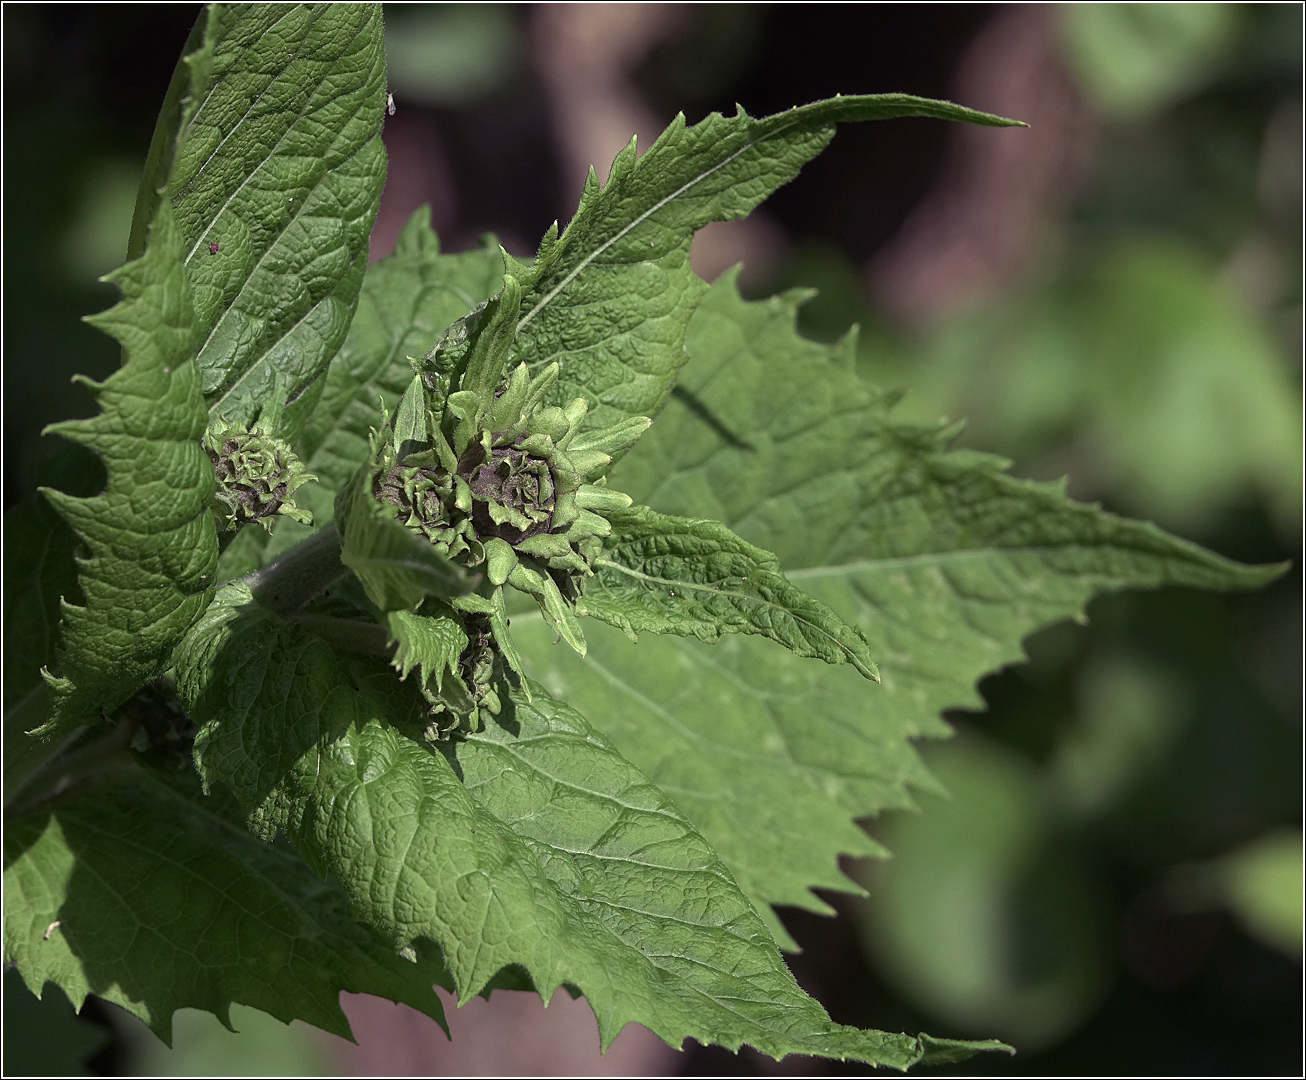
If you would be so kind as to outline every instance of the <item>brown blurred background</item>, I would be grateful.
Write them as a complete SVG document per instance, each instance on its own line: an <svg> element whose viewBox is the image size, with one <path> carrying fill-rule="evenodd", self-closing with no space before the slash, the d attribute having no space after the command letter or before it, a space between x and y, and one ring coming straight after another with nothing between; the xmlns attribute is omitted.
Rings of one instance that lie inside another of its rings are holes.
<svg viewBox="0 0 1306 1080"><path fill-rule="evenodd" d="M902 90L1027 120L1029 130L971 129L918 119L842 128L829 149L747 220L705 228L694 243L694 267L708 280L740 261L749 294L813 284L801 328L823 341L861 324L860 366L869 379L909 388L903 416L969 418L963 444L1009 455L1022 476L1070 476L1070 491L1254 563L1301 558L1301 8L1295 5L504 5L401 5L386 10L389 78L397 109L385 128L390 167L371 250L382 258L411 210L427 202L445 250L462 250L488 230L523 257L555 218L565 225L590 165L599 175L633 134L645 148L679 110L692 121L740 102L755 117L833 94ZM1171 591L1096 600L1088 627L1060 625L1029 639L1030 663L984 680L987 713L955 715L959 738L929 753L953 800L922 797L924 812L867 824L898 856L882 866L849 866L871 889L870 901L831 896L840 918L783 913L804 952L790 959L798 979L842 1022L898 1030L1005 1037L1023 1052L923 1071L975 1074L1295 1074L1301 1069L1301 571L1267 589L1235 598ZM113 301L96 277L121 262L138 178L158 107L197 6L5 5L4 391L6 507L30 491L42 467L41 426L91 409L69 375L105 376L117 362L110 343L77 320ZM632 1026L604 1059L585 1003L502 992L451 1015L452 1043L426 1018L372 998L347 1001L358 1047L236 1008L236 1036L205 1014L180 1014L172 1051L106 1005L77 1017L52 993L40 1004L6 978L6 1054L31 1052L31 1073L154 1074L834 1074L862 1067L689 1046L680 1054Z"/></svg>

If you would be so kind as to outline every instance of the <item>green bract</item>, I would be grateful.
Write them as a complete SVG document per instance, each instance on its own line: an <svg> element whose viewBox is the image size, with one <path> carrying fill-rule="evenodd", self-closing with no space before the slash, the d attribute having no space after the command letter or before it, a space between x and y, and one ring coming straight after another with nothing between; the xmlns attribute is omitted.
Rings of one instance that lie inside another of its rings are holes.
<svg viewBox="0 0 1306 1080"><path fill-rule="evenodd" d="M883 854L855 823L931 783L911 740L946 733L939 711L975 703L974 680L1020 657L1020 639L1107 589L1179 583L1219 589L1257 586L1281 569L1242 567L1154 529L1069 502L1060 487L1015 481L993 457L949 450L950 429L895 421L891 398L856 374L850 343L827 349L793 333L798 294L745 304L728 274L710 288L688 266L694 230L746 214L825 146L841 122L915 115L1004 127L1012 121L902 94L838 97L767 117L678 118L644 155L623 149L602 187L592 173L567 229L551 228L529 263L493 248L447 255L419 210L388 257L364 269L383 176L384 54L380 9L373 5L212 6L202 15L175 75L150 152L117 307L94 321L124 344L124 366L95 391L102 413L52 429L99 454L108 482L82 474L6 522L6 700L5 954L35 992L51 979L78 1005L94 991L169 1035L174 1010L248 1004L347 1034L339 992L375 992L443 1019L434 984L467 999L496 989L579 990L593 1006L604 1048L632 1021L678 1046L686 1039L891 1066L955 1060L1000 1046L836 1025L797 985L777 948L792 945L771 905L823 906L812 888L854 890L837 857ZM173 724L171 697L146 686L166 673L193 726ZM194 774L177 771L176 732L193 731Z"/></svg>

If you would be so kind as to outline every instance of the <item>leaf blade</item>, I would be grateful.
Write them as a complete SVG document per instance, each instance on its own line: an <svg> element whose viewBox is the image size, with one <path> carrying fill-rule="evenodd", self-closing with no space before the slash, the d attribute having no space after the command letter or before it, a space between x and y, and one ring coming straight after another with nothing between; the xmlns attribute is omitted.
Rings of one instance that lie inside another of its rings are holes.
<svg viewBox="0 0 1306 1080"><path fill-rule="evenodd" d="M279 377L286 379L290 400L278 435L298 432L320 391L319 379L346 336L366 267L367 244L386 170L380 135L384 108L384 58L380 6L315 4L290 8L209 6L188 42L157 128L145 184L159 184L159 196L174 206L201 325L199 361L206 403L234 422L251 423ZM137 213L157 197L143 189Z"/></svg>
<svg viewBox="0 0 1306 1080"><path fill-rule="evenodd" d="M639 1021L674 1045L690 1036L735 1047L746 1041L773 1055L798 1052L906 1066L927 1052L923 1039L840 1027L796 986L763 925L709 847L668 801L573 710L537 691L531 702L516 694L505 722L436 753L421 743L415 698L400 693L391 676L355 663L349 676L326 646L247 608L233 586L178 651L183 693L202 726L197 754L208 780L228 784L261 830L284 830L313 866L339 872L357 912L397 946L426 935L439 943L461 1001L467 1000L508 964L524 966L545 1001L563 981L581 988L594 1009L606 1047L626 1022ZM314 691L287 702L283 686L311 683Z"/></svg>
<svg viewBox="0 0 1306 1080"><path fill-rule="evenodd" d="M876 688L837 670L816 674L811 665L748 639L727 639L712 647L681 639L641 641L639 656L615 633L592 633L586 662L562 654L526 619L513 626L528 674L576 704L628 757L674 797L758 905L779 903L826 910L809 888L850 889L837 868L838 854L879 854L852 820L910 804L912 786L933 786L910 741L949 733L938 713L952 707L983 707L974 685L983 674L1023 658L1020 639L1042 625L1081 614L1089 597L1105 589L1181 584L1199 587L1253 588L1282 569L1242 567L1148 526L1069 503L1061 487L1016 480L991 456L947 451L948 432L892 421L892 398L860 381L852 369L851 341L832 348L799 339L792 326L800 294L746 305L727 274L704 300L686 340L691 359L682 383L694 407L675 401L617 470L612 482L663 512L721 519L750 542L776 552L789 577L867 635L884 679Z"/></svg>
<svg viewBox="0 0 1306 1080"><path fill-rule="evenodd" d="M405 960L350 916L339 886L318 880L294 854L263 844L245 830L229 797L203 797L194 776L167 775L127 762L123 770L99 786L65 797L54 809L31 812L6 822L4 951L37 995L48 979L58 983L78 1009L91 992L140 1017L167 1043L176 1008L206 1008L225 1020L231 1002L253 1005L287 1022L299 1018L347 1038L350 1029L338 1001L340 990L369 992L407 1003L443 1023L442 1008L430 984L448 981L436 957L424 956L418 965Z"/></svg>
<svg viewBox="0 0 1306 1080"><path fill-rule="evenodd" d="M96 715L97 709L113 710L145 680L161 671L170 649L211 599L218 544L208 506L215 484L212 466L198 442L208 422L193 358L197 331L186 272L180 261L181 239L168 206L160 206L144 256L109 276L123 291L120 304L87 321L124 343L126 363L102 384L91 386L102 411L91 419L58 423L46 428L98 453L107 471L105 491L89 499L45 488L41 491L90 551L80 563L78 577L86 605L62 604L60 677L46 676L53 692L53 715L36 731L52 736Z"/></svg>
<svg viewBox="0 0 1306 1080"><path fill-rule="evenodd" d="M710 222L745 216L775 189L793 178L805 162L825 148L838 123L914 115L1003 126L1016 123L942 102L902 95L870 95L830 99L762 119L714 114L688 129L680 115L637 161L634 141L618 154L602 190L592 172L576 213L563 235L548 234L532 267L520 269L523 298L516 357L538 367L558 360L562 374L550 397L556 405L582 395L591 402L587 426L600 428L634 416L657 417L684 361L681 345L686 326L706 286L689 268L689 245L694 231Z"/></svg>
<svg viewBox="0 0 1306 1080"><path fill-rule="evenodd" d="M663 515L642 506L608 513L613 532L604 541L604 555L595 561L596 575L585 588L585 611L633 637L640 630L688 635L714 643L722 633L744 633L768 637L800 656L816 657L833 664L849 662L866 678L879 678L865 638L826 607L789 583L772 553L745 543L719 522Z"/></svg>

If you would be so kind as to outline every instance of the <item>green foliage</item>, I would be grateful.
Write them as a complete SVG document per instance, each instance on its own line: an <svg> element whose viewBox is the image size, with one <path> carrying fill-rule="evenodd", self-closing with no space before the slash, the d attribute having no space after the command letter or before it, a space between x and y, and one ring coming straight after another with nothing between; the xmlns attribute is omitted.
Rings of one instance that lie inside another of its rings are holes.
<svg viewBox="0 0 1306 1080"><path fill-rule="evenodd" d="M84 607L63 603L59 677L44 673L53 693L50 719L36 730L43 735L60 735L96 717L98 709L115 709L141 684L164 669L169 651L210 600L218 548L208 507L215 485L211 464L199 444L207 422L193 354L198 333L187 275L180 261L181 241L169 206L160 205L146 254L110 277L123 291L122 303L89 321L124 344L126 363L103 384L86 383L103 411L92 419L52 424L47 430L97 452L109 476L103 493L89 499L45 488L42 493L85 543L90 557L79 560L79 583L86 600Z"/></svg>
<svg viewBox="0 0 1306 1080"><path fill-rule="evenodd" d="M689 268L689 246L694 231L709 223L744 217L770 193L788 181L831 140L837 123L921 115L1004 127L1016 123L947 103L890 94L838 97L755 121L740 109L733 118L715 114L687 129L682 115L637 159L634 140L615 157L603 188L591 170L574 217L560 237L554 227L545 235L533 265L515 267L522 291L521 316L513 356L527 358L533 367L558 361L562 374L549 401L558 405L581 395L592 403L591 424L602 427L634 415L657 416L684 360L680 342L705 286Z"/></svg>
<svg viewBox="0 0 1306 1080"><path fill-rule="evenodd" d="M338 874L358 915L405 951L427 937L440 945L460 1001L466 1001L505 966L522 965L546 1001L563 982L580 988L594 1009L605 1048L627 1022L638 1021L676 1045L688 1036L737 1048L743 1040L776 1056L794 1052L875 1060L905 1068L927 1051L918 1039L835 1026L793 981L758 917L713 852L668 799L573 710L536 688L532 703L521 696L500 722L434 754L421 741L418 702L398 689L382 668L346 664L318 639L261 615L240 613L249 593L230 585L177 653L183 698L201 726L195 755L207 782L230 786L261 833L286 832L310 866Z"/></svg>
<svg viewBox="0 0 1306 1080"><path fill-rule="evenodd" d="M909 740L947 732L939 710L974 704L977 678L1020 657L1023 636L1082 610L1096 591L1143 586L1255 587L1279 569L1241 567L1147 526L1067 501L1061 486L1016 481L995 457L948 449L953 430L894 420L891 398L856 374L852 339L831 349L794 333L799 292L749 305L729 274L710 289L688 269L689 242L698 226L744 215L825 146L838 122L914 115L1001 125L1011 121L902 95L837 98L766 118L678 119L643 157L624 149L601 190L592 174L570 226L549 232L529 265L490 249L443 256L424 212L408 223L392 256L362 274L381 179L384 61L377 7L208 8L186 49L151 148L119 307L97 321L128 346L126 364L98 390L102 416L56 429L99 453L109 477L103 496L47 495L91 550L79 566L85 607L63 606L53 729L69 738L23 768L6 833L5 952L34 991L53 980L78 1005L93 992L134 1012L166 1040L176 1008L203 1007L225 1021L234 1002L346 1033L339 991L376 992L441 1017L432 985L452 987L460 1002L500 986L579 990L594 1009L604 1047L632 1020L664 1037L905 1067L1002 1047L838 1026L798 987L775 946L791 944L771 905L824 909L812 888L850 889L837 856L881 854L855 822L934 785ZM31 671L49 660L54 593L71 590L71 537L38 508L23 512L17 551L35 583L5 595L5 618L35 631L5 697L19 718L42 700ZM249 520L218 563L206 429L218 467L263 485L240 504ZM283 475L295 481L319 531L283 512L266 536ZM115 725L100 739L75 727L101 710ZM227 451L228 419L263 442Z"/></svg>
<svg viewBox="0 0 1306 1080"><path fill-rule="evenodd" d="M173 1011L187 1007L208 1009L226 1022L231 1002L250 1004L285 1021L298 1017L344 1036L349 1028L338 1002L340 990L371 992L403 1001L441 1021L444 1016L431 984L446 981L438 960L425 955L416 964L397 956L375 932L352 917L340 886L320 880L292 852L262 843L245 829L228 796L202 797L193 772L142 766L119 750L118 768L93 788L63 798L57 805L10 819L5 830L5 951L35 994L51 980L79 1007L89 992L120 1005L169 1042Z"/></svg>
<svg viewBox="0 0 1306 1080"><path fill-rule="evenodd" d="M1211 587L1253 587L1278 571L1242 567L1159 532L1067 501L1059 488L1009 478L996 457L946 450L949 431L892 421L890 397L863 382L851 368L853 341L832 348L801 340L792 329L800 292L752 305L742 301L728 275L709 292L690 327L682 385L693 407L674 400L614 477L625 489L661 510L716 519L777 554L789 578L866 636L884 682L872 695L851 673L824 671L750 641L732 640L709 650L689 641L643 641L636 650L616 635L590 632L589 663L582 665L548 647L546 636L529 626L516 631L529 673L589 716L604 716L604 731L687 811L756 902L828 910L809 888L850 889L835 863L839 853L875 854L878 848L849 820L910 804L909 785L930 785L908 739L946 733L939 711L981 704L973 686L982 674L1022 659L1020 640L1041 625L1081 615L1086 599L1102 589L1180 583Z"/></svg>
<svg viewBox="0 0 1306 1080"><path fill-rule="evenodd" d="M144 229L161 200L171 203L177 221L201 334L198 362L206 404L236 422L250 423L280 378L288 388L289 404L278 434L298 432L321 390L319 379L346 336L366 267L367 245L386 168L380 129L386 99L381 13L377 5L232 6L213 4L201 16L174 77L147 160L129 246L129 258L144 249Z"/></svg>
<svg viewBox="0 0 1306 1080"><path fill-rule="evenodd" d="M724 633L756 634L773 639L800 656L820 657L830 663L850 662L862 675L879 681L865 636L786 580L774 555L741 540L718 522L660 515L644 506L612 514L613 532L605 541L595 580L586 587L585 612L620 628L634 641L638 631L689 635L714 643Z"/></svg>

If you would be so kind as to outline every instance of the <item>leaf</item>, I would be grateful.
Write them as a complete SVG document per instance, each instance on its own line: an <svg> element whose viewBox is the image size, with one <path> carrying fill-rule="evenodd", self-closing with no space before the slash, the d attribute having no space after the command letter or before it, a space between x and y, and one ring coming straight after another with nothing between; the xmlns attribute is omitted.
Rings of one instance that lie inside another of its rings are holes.
<svg viewBox="0 0 1306 1080"><path fill-rule="evenodd" d="M213 6L206 8L179 64L152 143L133 228L133 244L162 196L175 211L201 329L199 359L204 397L211 410L235 422L251 423L280 376L289 388L289 402L278 434L291 435L301 428L321 389L315 385L345 338L367 266L368 242L386 169L381 130L385 101L384 49L380 5Z"/></svg>
<svg viewBox="0 0 1306 1080"><path fill-rule="evenodd" d="M431 983L448 981L430 947L421 947L417 964L401 957L373 931L353 920L340 885L318 879L293 852L263 843L248 833L230 796L204 798L190 769L172 775L125 760L96 785L64 796L52 809L33 811L5 822L4 947L6 962L16 962L27 986L39 996L47 979L63 989L78 1009L89 992L128 1010L170 1043L173 1011L186 1007L211 1010L230 1027L228 1008L234 1001L260 1008L285 1022L300 1018L346 1038L350 1027L339 1005L339 992L368 992L410 1005L443 1023L442 1009Z"/></svg>
<svg viewBox="0 0 1306 1080"><path fill-rule="evenodd" d="M816 657L833 664L848 662L867 678L878 678L865 637L824 606L787 582L773 554L746 543L719 522L673 517L640 506L608 513L614 531L604 541L603 555L595 560L595 576L586 586L584 602L587 613L619 628L633 640L639 630L688 635L714 643L722 633L757 634L778 642L799 656Z"/></svg>
<svg viewBox="0 0 1306 1080"><path fill-rule="evenodd" d="M62 645L58 655L63 677L46 676L53 693L53 715L38 731L45 736L60 733L96 715L98 709L113 710L142 683L165 667L169 650L210 600L218 544L208 507L215 485L212 466L199 443L207 422L194 355L197 331L186 272L180 261L181 241L169 207L161 204L145 255L108 276L122 290L122 302L87 321L124 344L125 364L101 385L83 379L103 411L90 419L61 422L46 428L99 454L108 475L104 493L89 499L45 488L40 490L86 545L90 556L79 561L79 579L86 605L63 604Z"/></svg>
<svg viewBox="0 0 1306 1080"><path fill-rule="evenodd" d="M525 968L545 1002L563 982L577 987L592 1004L605 1049L627 1022L639 1022L676 1046L687 1036L736 1048L745 1041L774 1056L797 1052L906 1067L927 1052L923 1039L837 1026L797 986L758 917L709 847L662 794L571 708L537 693L532 703L517 695L501 723L448 747L448 758L420 742L419 703L380 668L354 662L350 674L323 643L255 611L238 612L239 587L230 588L178 651L183 693L202 727L196 752L207 781L229 784L259 829L285 831L313 866L338 872L357 912L398 947L427 936L439 944L462 1003L510 964Z"/></svg>
<svg viewBox="0 0 1306 1080"><path fill-rule="evenodd" d="M76 535L40 494L35 494L4 514L4 705L6 713L26 695L44 686L39 669L55 662L60 597L78 598L77 568L73 557L78 542Z"/></svg>
<svg viewBox="0 0 1306 1080"><path fill-rule="evenodd" d="M360 472L355 481L340 494L338 516L343 527L341 561L357 575L371 601L383 611L413 609L428 596L447 597L468 593L475 587L478 579L436 552L424 536L407 528L396 519L393 509L374 500L366 486L367 476Z"/></svg>
<svg viewBox="0 0 1306 1080"><path fill-rule="evenodd" d="M460 618L452 614L427 615L403 611L387 612L386 621L396 647L393 666L400 672L400 678L405 680L414 666L420 665L436 679L438 688L444 670L456 671L458 658L467 645L467 637Z"/></svg>
<svg viewBox="0 0 1306 1080"><path fill-rule="evenodd" d="M796 337L792 322L803 292L752 304L740 300L733 275L726 275L709 291L686 337L690 359L682 384L689 404L673 401L611 481L662 512L721 519L748 541L776 552L789 578L864 632L879 663L883 685L872 686L845 669L825 670L752 639L729 638L712 647L681 639L644 639L637 650L615 632L592 632L586 662L553 648L540 624L516 617L512 628L528 673L585 714L688 815L755 902L827 910L809 888L853 889L837 868L837 855L877 853L853 820L909 804L911 785L933 786L909 740L949 734L938 713L949 707L983 708L974 683L986 673L1023 659L1021 638L1062 618L1082 618L1085 601L1101 590L1176 584L1210 588L1251 588L1275 577L1283 568L1243 567L1158 530L1067 501L1062 486L1016 480L992 456L946 450L949 430L894 422L888 413L894 398L863 383L853 371L853 341L829 348Z"/></svg>
<svg viewBox="0 0 1306 1080"><path fill-rule="evenodd" d="M591 169L576 214L560 238L555 227L545 236L534 264L513 269L524 290L514 356L536 368L558 361L562 374L549 399L557 405L582 395L591 403L587 426L601 428L633 416L657 417L685 359L682 344L685 329L706 286L690 269L689 250L693 232L710 222L742 218L825 147L840 122L919 115L998 126L1017 123L947 103L898 94L836 97L755 121L740 110L731 118L715 113L688 129L682 113L638 160L634 140L616 156L603 189Z"/></svg>

